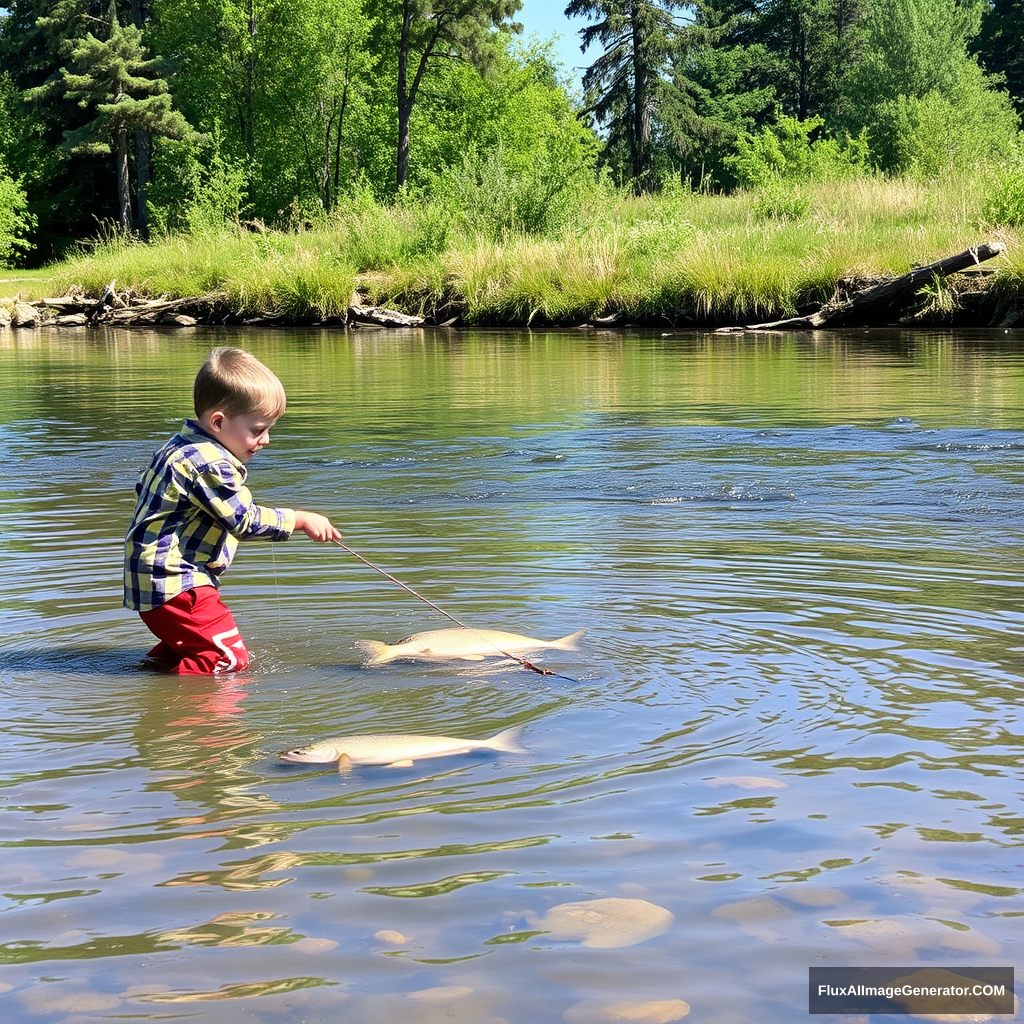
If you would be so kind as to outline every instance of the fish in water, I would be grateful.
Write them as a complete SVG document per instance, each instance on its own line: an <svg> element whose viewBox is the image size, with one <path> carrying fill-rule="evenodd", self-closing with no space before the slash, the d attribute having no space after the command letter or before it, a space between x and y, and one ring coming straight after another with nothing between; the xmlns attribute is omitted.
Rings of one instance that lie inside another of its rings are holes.
<svg viewBox="0 0 1024 1024"><path fill-rule="evenodd" d="M279 757L287 763L338 763L341 768L350 765L385 765L395 767L410 766L418 760L485 751L524 753L525 749L517 742L523 727L511 727L487 739L477 740L438 736L407 734L372 734L337 737L280 753Z"/></svg>
<svg viewBox="0 0 1024 1024"><path fill-rule="evenodd" d="M488 657L505 655L514 657L529 652L545 649L575 650L586 630L582 629L556 640L547 641L495 629L449 628L413 634L392 645L379 641L361 640L355 642L353 646L364 654L364 665L379 665L393 660L448 661L481 661Z"/></svg>

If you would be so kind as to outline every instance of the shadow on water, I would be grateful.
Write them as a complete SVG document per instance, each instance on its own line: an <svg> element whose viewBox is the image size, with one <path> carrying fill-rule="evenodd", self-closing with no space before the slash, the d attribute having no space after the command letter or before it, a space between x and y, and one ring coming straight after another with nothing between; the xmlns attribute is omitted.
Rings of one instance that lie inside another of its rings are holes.
<svg viewBox="0 0 1024 1024"><path fill-rule="evenodd" d="M23 673L45 673L59 675L112 675L141 674L147 677L153 673L144 665L145 647L84 645L58 648L0 648L0 672Z"/></svg>

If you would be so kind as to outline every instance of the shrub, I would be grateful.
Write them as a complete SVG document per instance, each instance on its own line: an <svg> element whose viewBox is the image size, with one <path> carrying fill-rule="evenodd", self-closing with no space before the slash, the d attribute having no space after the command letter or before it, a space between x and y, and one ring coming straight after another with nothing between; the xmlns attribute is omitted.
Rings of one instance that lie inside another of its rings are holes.
<svg viewBox="0 0 1024 1024"><path fill-rule="evenodd" d="M986 220L993 224L1008 226L1024 225L1024 154L1019 154L1016 159L1001 166L993 177L993 183L983 210Z"/></svg>
<svg viewBox="0 0 1024 1024"><path fill-rule="evenodd" d="M35 219L28 210L27 199L20 180L10 176L0 161L0 266L8 266L18 254L30 251L32 247L25 237L35 225Z"/></svg>
<svg viewBox="0 0 1024 1024"><path fill-rule="evenodd" d="M820 133L825 121L818 116L803 121L780 114L776 124L764 127L757 135L744 134L738 141L736 155L727 159L741 187L758 189L769 183L778 181L847 180L865 172L868 165L868 147L866 134L853 139L847 132L837 139Z"/></svg>

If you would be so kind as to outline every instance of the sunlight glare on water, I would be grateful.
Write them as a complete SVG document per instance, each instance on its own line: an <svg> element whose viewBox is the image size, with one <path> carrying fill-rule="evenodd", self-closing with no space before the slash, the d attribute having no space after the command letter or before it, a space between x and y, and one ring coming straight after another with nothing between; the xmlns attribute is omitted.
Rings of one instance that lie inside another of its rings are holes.
<svg viewBox="0 0 1024 1024"><path fill-rule="evenodd" d="M195 332L6 332L0 336L0 675L5 753L0 964L1 1018L50 1024L124 1020L336 1023L663 1020L784 1024L805 1013L808 966L1013 964L1020 953L1024 826L1021 807L1024 364L1020 335L850 334L716 336L696 333ZM258 500L329 513L351 548L464 622L551 640L587 628L581 649L529 655L550 677L506 661L361 665L354 640L388 641L452 623L339 548L306 542L243 546L222 588L255 660L243 677L179 680L140 669L150 636L120 604L121 545L139 469L190 412L191 379L213 345L246 346L283 378L290 406L249 473ZM356 733L422 733L481 739L518 724L527 753L455 756L396 768L282 764L276 754L317 739Z"/></svg>

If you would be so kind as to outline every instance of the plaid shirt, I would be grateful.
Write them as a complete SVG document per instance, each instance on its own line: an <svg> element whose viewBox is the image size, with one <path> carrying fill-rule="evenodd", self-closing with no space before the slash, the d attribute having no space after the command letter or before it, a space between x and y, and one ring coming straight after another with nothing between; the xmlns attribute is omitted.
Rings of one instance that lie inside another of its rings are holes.
<svg viewBox="0 0 1024 1024"><path fill-rule="evenodd" d="M136 489L138 500L125 545L124 607L143 612L160 606L186 590L205 585L219 586L218 577L228 569L240 539L257 538L286 541L296 526L294 510L258 506L245 486L246 472L244 465L190 419L155 455L149 468L141 474Z"/></svg>

